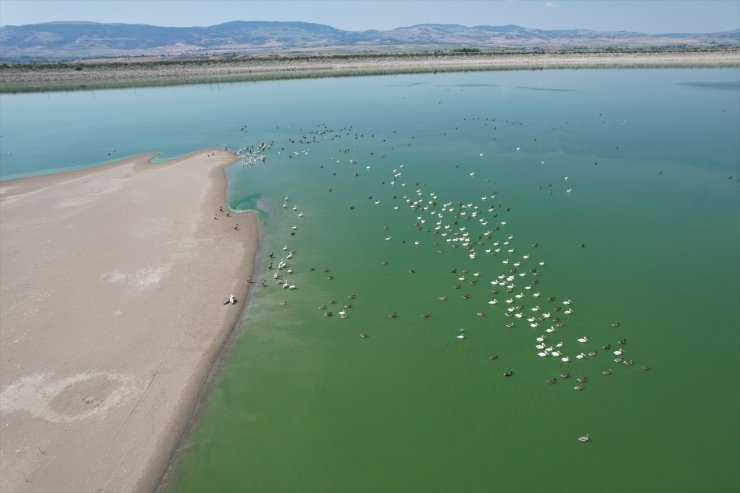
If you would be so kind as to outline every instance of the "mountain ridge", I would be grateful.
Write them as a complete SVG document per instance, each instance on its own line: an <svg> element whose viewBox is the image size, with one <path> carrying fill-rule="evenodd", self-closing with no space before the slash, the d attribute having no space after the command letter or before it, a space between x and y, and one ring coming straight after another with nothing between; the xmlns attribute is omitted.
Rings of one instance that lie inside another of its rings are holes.
<svg viewBox="0 0 740 493"><path fill-rule="evenodd" d="M15 26L0 26L0 60L51 60L130 56L187 56L288 53L293 52L376 53L380 52L467 49L487 51L528 50L678 48L740 47L740 30L711 33L675 33L655 34L626 31L598 31L586 29L546 30L513 25L493 26L488 25L466 26L458 24L419 24L386 30L347 31L329 25L297 21L241 21L237 20L209 26L170 27L145 24L105 23L78 21L61 21Z"/></svg>

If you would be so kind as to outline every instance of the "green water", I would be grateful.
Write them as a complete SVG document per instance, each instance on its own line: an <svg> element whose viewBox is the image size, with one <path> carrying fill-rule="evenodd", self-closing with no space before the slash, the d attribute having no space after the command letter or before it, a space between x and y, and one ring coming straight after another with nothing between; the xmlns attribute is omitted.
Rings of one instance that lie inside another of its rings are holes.
<svg viewBox="0 0 740 493"><path fill-rule="evenodd" d="M264 163L229 169L231 208L258 210L264 223L259 275L247 315L197 425L166 485L169 491L369 491L564 491L738 491L740 451L740 256L740 73L736 70L620 70L454 74L298 81L95 93L106 111L77 94L55 95L49 122L40 126L47 148L30 150L34 140L22 131L40 123L24 120L23 107L45 106L39 95L2 98L17 120L1 117L4 148L0 169L9 176L102 161L110 145L121 155L162 149L166 157L207 145L245 146L268 142ZM69 145L68 128L54 127L73 104L80 104L99 133L76 160L40 164ZM134 124L137 109L152 115L142 131ZM626 365L613 360L622 338ZM272 276L277 273L297 289L283 289ZM582 391L573 390L578 376L587 378ZM119 118L99 116L118 109ZM536 348L538 336L550 350ZM577 442L586 433L592 442Z"/></svg>

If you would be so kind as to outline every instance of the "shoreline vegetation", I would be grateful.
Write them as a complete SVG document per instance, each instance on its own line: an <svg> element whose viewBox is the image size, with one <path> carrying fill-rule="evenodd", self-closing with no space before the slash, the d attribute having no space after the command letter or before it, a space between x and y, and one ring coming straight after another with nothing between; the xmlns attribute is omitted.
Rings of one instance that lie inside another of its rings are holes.
<svg viewBox="0 0 740 493"><path fill-rule="evenodd" d="M95 168L0 182L0 274L2 297L0 344L4 349L0 369L0 405L4 426L1 436L0 491L155 491L199 409L200 401L246 310L259 242L259 221L255 212L238 213L228 210L225 168L236 161L236 154L222 149L205 149L161 163L151 162L157 153L132 157ZM232 294L238 303L227 303Z"/></svg>
<svg viewBox="0 0 740 493"><path fill-rule="evenodd" d="M357 55L273 55L238 57L178 58L138 57L88 60L47 64L8 63L0 65L0 93L90 90L100 89L289 79L466 71L632 68L740 68L740 49L723 49L671 50L613 50L578 52L572 51L533 53L489 53L464 50L440 53L383 54Z"/></svg>

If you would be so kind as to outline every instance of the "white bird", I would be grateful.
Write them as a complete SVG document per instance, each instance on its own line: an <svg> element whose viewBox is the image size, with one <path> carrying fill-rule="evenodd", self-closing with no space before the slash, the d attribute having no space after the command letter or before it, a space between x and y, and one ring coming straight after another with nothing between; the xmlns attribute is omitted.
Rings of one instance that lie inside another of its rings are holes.
<svg viewBox="0 0 740 493"><path fill-rule="evenodd" d="M561 358L561 361L566 362L566 363L569 362L569 357L566 356Z"/></svg>
<svg viewBox="0 0 740 493"><path fill-rule="evenodd" d="M620 349L616 350L612 353L616 356L621 356L623 353L624 352Z"/></svg>
<svg viewBox="0 0 740 493"><path fill-rule="evenodd" d="M581 353L577 355L576 358L579 359L579 360L584 358L585 356L585 354L583 353Z"/></svg>
<svg viewBox="0 0 740 493"><path fill-rule="evenodd" d="M588 338L585 336L581 338L578 338L577 341L581 343L586 343L588 342Z"/></svg>
<svg viewBox="0 0 740 493"><path fill-rule="evenodd" d="M545 357L549 354L545 352L540 352L539 351L538 356L543 357Z"/></svg>
<svg viewBox="0 0 740 493"><path fill-rule="evenodd" d="M456 336L458 338L456 339L462 340L466 337L465 336L464 334L460 334Z"/></svg>

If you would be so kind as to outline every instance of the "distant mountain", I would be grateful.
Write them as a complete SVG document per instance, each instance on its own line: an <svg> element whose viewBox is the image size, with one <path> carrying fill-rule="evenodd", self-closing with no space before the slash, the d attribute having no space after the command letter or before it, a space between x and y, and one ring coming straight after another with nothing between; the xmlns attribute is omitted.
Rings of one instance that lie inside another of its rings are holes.
<svg viewBox="0 0 740 493"><path fill-rule="evenodd" d="M346 31L329 26L302 22L281 22L235 21L207 27L169 27L127 24L108 24L85 22L57 22L18 26L0 26L0 59L7 60L59 59L148 55L163 56L219 54L261 54L295 52L356 52L445 50L466 48L483 50L540 49L649 48L654 47L740 47L740 29L728 32L697 34L650 34L620 31L608 32L585 30L550 30L532 29L514 25L500 26L475 26L424 24L388 30Z"/></svg>

